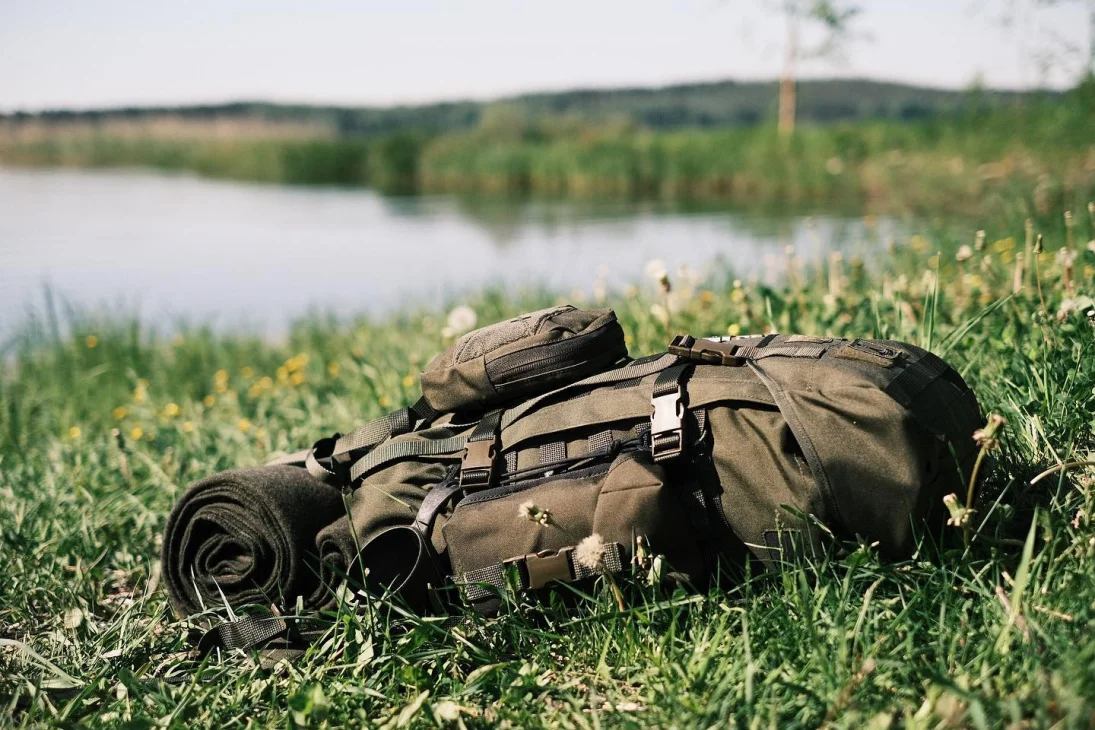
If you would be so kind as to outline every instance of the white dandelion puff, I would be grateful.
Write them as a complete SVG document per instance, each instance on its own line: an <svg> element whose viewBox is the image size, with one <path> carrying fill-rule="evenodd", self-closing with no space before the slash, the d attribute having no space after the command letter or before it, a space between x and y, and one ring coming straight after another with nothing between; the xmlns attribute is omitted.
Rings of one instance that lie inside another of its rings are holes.
<svg viewBox="0 0 1095 730"><path fill-rule="evenodd" d="M603 571L606 548L603 538L595 533L582 539L575 548L574 557L578 564L592 570Z"/></svg>

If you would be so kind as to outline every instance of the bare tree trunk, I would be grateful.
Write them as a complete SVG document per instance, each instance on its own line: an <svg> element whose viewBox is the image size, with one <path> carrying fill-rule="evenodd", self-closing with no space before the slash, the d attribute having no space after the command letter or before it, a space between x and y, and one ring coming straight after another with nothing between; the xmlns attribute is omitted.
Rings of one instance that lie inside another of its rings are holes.
<svg viewBox="0 0 1095 730"><path fill-rule="evenodd" d="M795 63L798 53L798 22L797 13L791 12L787 16L787 43L784 67L780 80L778 122L778 128L781 136L789 136L794 133L796 117L796 96Z"/></svg>
<svg viewBox="0 0 1095 730"><path fill-rule="evenodd" d="M1088 56L1087 73L1095 77L1095 1L1089 1L1089 41Z"/></svg>

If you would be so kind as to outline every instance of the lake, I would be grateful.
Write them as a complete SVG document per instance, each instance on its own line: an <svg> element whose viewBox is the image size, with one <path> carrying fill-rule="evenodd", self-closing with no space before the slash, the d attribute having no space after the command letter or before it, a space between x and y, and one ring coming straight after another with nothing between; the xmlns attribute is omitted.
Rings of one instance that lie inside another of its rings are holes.
<svg viewBox="0 0 1095 730"><path fill-rule="evenodd" d="M869 230L861 218L835 215L765 216L715 208L689 209L668 203L475 200L446 197L388 198L366 189L279 187L132 171L0 170L0 333L18 325L30 309L41 309L47 288L69 304L138 313L152 322L208 322L222 328L246 328L274 334L308 310L380 314L406 304L448 305L465 293L492 284L512 290L539 286L589 292L600 275L611 288L639 281L649 260L663 259L671 272L684 265L700 272L727 265L740 277L777 278L789 244L805 259L816 259L832 248L867 254L895 231L895 223L883 219Z"/></svg>

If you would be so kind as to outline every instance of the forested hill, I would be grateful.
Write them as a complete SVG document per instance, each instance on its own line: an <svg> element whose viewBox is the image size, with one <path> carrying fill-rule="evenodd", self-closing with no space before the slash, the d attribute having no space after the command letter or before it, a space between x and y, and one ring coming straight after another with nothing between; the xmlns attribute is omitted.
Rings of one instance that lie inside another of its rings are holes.
<svg viewBox="0 0 1095 730"><path fill-rule="evenodd" d="M648 88L590 89L528 94L487 102L458 101L414 106L379 107L321 106L251 102L171 107L118 108L95 110L54 110L31 114L22 112L7 115L8 124L22 120L63 124L76 122L101 123L116 121L134 122L167 116L192 121L241 120L324 128L335 133L350 135L387 133L408 130L444 132L477 126L485 110L499 106L530 117L569 117L584 121L627 119L638 125L656 129L750 125L775 116L778 82L745 82L723 81ZM953 91L866 80L807 80L799 83L798 120L804 123L872 119L917 119L950 114L966 109L1005 105L1021 97L1021 92L985 90Z"/></svg>

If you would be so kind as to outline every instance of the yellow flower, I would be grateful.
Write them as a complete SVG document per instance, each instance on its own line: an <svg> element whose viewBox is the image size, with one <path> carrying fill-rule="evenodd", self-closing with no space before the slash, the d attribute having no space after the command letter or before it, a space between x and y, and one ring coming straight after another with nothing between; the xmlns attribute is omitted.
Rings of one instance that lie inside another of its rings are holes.
<svg viewBox="0 0 1095 730"><path fill-rule="evenodd" d="M262 389L267 390L274 388L274 383L272 379L268 376L264 376L259 380L258 384Z"/></svg>
<svg viewBox="0 0 1095 730"><path fill-rule="evenodd" d="M139 385L134 391L133 398L134 402L140 404L145 402L147 397L146 389L143 385Z"/></svg>
<svg viewBox="0 0 1095 730"><path fill-rule="evenodd" d="M250 366L246 366L241 369L241 375L246 378L250 378L254 376L255 372Z"/></svg>
<svg viewBox="0 0 1095 730"><path fill-rule="evenodd" d="M241 432L245 432L249 431L252 426L251 420L243 418L238 421L237 426Z"/></svg>
<svg viewBox="0 0 1095 730"><path fill-rule="evenodd" d="M137 440L141 439L144 434L142 427L138 425L133 428L130 433L131 440Z"/></svg>
<svg viewBox="0 0 1095 730"><path fill-rule="evenodd" d="M194 424L190 421L184 421L181 425L183 432L190 433L194 431Z"/></svg>
<svg viewBox="0 0 1095 730"><path fill-rule="evenodd" d="M265 438L267 432L265 428L260 427L256 430L255 434L256 438L260 439Z"/></svg>
<svg viewBox="0 0 1095 730"><path fill-rule="evenodd" d="M203 403L205 407L209 408L213 407L216 402L216 397L212 395L208 395L203 398Z"/></svg>
<svg viewBox="0 0 1095 730"><path fill-rule="evenodd" d="M300 353L286 361L285 366L290 372L296 372L301 370L308 364L308 355L304 353Z"/></svg>
<svg viewBox="0 0 1095 730"><path fill-rule="evenodd" d="M119 406L114 408L112 412L113 417L117 420L123 420L128 413L128 409L124 406Z"/></svg>
<svg viewBox="0 0 1095 730"><path fill-rule="evenodd" d="M735 323L728 326L727 331L728 335L732 336L736 336L740 334L741 328L739 324Z"/></svg>
<svg viewBox="0 0 1095 730"><path fill-rule="evenodd" d="M93 349L97 347L99 343L98 337L93 334L89 334L85 339L85 344L88 349Z"/></svg>
<svg viewBox="0 0 1095 730"><path fill-rule="evenodd" d="M290 377L290 381L294 386L303 384L305 382L306 378L304 373L299 371L293 373Z"/></svg>
<svg viewBox="0 0 1095 730"><path fill-rule="evenodd" d="M278 382L284 383L288 382L289 376L289 370L284 366L280 366L276 371L276 375Z"/></svg>
<svg viewBox="0 0 1095 730"><path fill-rule="evenodd" d="M223 393L227 390L229 374L227 370L221 369L216 372L214 376L214 388L217 393Z"/></svg>
<svg viewBox="0 0 1095 730"><path fill-rule="evenodd" d="M74 426L69 429L68 434L71 439L76 439L80 438L81 434L81 428Z"/></svg>
<svg viewBox="0 0 1095 730"><path fill-rule="evenodd" d="M381 408L385 408L385 409L390 407L390 399L386 396L383 395L378 398L378 404Z"/></svg>
<svg viewBox="0 0 1095 730"><path fill-rule="evenodd" d="M363 358L365 354L365 348L360 345L355 345L351 350L353 355L358 358Z"/></svg>
<svg viewBox="0 0 1095 730"><path fill-rule="evenodd" d="M338 377L341 367L337 361L333 361L328 364L327 369L328 373L330 377L334 378Z"/></svg>
<svg viewBox="0 0 1095 730"><path fill-rule="evenodd" d="M165 405L163 410L163 414L165 417L172 418L179 415L181 411L180 407L175 403L172 402Z"/></svg>
<svg viewBox="0 0 1095 730"><path fill-rule="evenodd" d="M414 375L408 374L403 377L402 381L402 385L405 389L413 387L415 380Z"/></svg>

